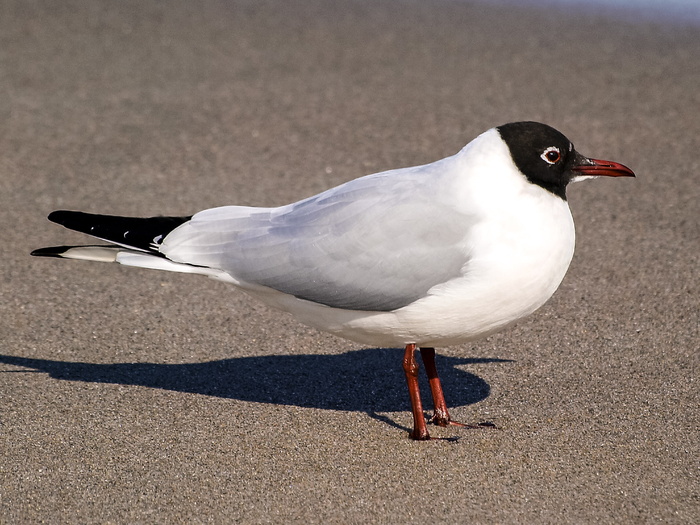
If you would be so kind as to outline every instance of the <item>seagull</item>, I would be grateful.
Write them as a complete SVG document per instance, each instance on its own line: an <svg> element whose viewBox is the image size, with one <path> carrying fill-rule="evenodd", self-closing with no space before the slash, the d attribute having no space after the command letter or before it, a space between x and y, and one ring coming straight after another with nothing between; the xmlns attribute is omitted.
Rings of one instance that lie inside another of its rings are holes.
<svg viewBox="0 0 700 525"><path fill-rule="evenodd" d="M568 183L594 177L635 177L632 170L619 163L588 158L578 153L568 138L550 126L534 122L514 122L495 127L479 135L456 154L433 163L367 175L291 204L273 208L229 206L208 209L186 217L134 218L60 210L47 216L51 221L110 243L103 245L49 247L33 251L31 255L118 263L127 266L200 274L232 284L273 307L290 313L303 323L364 345L404 348L403 364L413 416L412 440L431 440L419 392L417 350L422 358L431 389L434 411L428 422L440 426L474 427L451 419L435 364L435 347L465 343L493 333L534 312L551 297L563 279L574 253L575 231L566 193Z"/></svg>

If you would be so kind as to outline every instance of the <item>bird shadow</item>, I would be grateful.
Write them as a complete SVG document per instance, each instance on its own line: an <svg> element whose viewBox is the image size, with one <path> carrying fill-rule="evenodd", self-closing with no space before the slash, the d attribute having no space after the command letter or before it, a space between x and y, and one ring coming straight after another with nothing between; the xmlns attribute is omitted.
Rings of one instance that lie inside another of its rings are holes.
<svg viewBox="0 0 700 525"><path fill-rule="evenodd" d="M365 412L379 421L387 419L375 413L404 411L409 407L402 366L403 349L373 348L332 355L274 355L232 358L198 363L170 364L148 363L129 363L101 364L28 358L0 354L0 363L32 369L60 380L142 386L180 392L255 402L334 410ZM451 357L437 355L436 360L446 398L451 406L462 406L476 403L488 397L491 388L487 382L475 374L462 370L458 366L474 364L508 362L504 359ZM428 391L427 381L421 377L423 391Z"/></svg>

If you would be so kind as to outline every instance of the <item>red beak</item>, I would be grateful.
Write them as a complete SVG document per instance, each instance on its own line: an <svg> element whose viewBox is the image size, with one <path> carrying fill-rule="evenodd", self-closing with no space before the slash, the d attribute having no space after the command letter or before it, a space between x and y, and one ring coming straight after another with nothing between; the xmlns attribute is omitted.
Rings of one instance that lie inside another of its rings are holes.
<svg viewBox="0 0 700 525"><path fill-rule="evenodd" d="M578 176L592 176L596 177L600 176L623 177L635 177L634 172L629 168L619 163L605 160L590 159L583 157L589 163L575 165L572 169Z"/></svg>

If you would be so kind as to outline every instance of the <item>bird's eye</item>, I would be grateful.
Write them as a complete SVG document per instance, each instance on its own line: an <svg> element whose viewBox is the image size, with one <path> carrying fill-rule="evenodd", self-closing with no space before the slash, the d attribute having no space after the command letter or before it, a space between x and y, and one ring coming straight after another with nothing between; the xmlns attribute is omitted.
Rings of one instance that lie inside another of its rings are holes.
<svg viewBox="0 0 700 525"><path fill-rule="evenodd" d="M541 158L549 164L555 164L561 159L561 155L560 150L556 147L553 146L548 148L542 153Z"/></svg>

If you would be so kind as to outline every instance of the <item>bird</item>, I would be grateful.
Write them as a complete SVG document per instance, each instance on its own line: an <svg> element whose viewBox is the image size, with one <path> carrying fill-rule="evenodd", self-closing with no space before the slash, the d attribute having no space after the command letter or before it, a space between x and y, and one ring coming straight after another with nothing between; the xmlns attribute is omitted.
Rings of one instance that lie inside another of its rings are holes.
<svg viewBox="0 0 700 525"><path fill-rule="evenodd" d="M117 263L129 266L204 275L230 284L313 327L361 344L403 349L403 365L414 424L409 436L415 440L431 440L427 425L474 427L451 419L435 363L435 347L462 344L493 334L539 309L554 293L563 279L573 257L576 233L566 194L568 183L595 177L635 177L634 171L620 163L584 157L563 134L547 124L527 121L506 123L483 132L452 156L423 165L385 171L361 177L293 203L277 207L223 206L204 210L189 216L124 217L63 210L53 211L47 219L70 229L87 234L109 244L40 248L30 255ZM434 414L427 420L419 391L417 353L421 354L432 396Z"/></svg>

